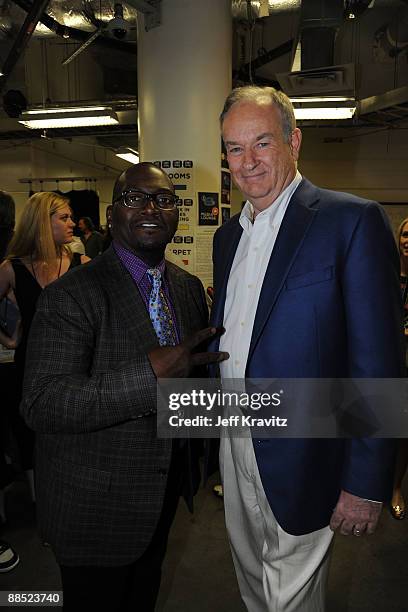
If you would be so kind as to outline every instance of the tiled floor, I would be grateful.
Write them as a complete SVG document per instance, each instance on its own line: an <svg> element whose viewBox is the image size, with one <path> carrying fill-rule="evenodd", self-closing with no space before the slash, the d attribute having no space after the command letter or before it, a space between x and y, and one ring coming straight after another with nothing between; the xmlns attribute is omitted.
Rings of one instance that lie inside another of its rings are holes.
<svg viewBox="0 0 408 612"><path fill-rule="evenodd" d="M240 600L225 532L222 501L212 496L211 483L198 495L194 517L189 514L182 501L171 533L157 612L244 612L245 608ZM408 520L395 522L385 510L378 532L374 536L362 539L338 537L336 540L330 574L327 612L403 612L408 609ZM25 483L17 481L7 495L7 502L9 519L2 536L10 542L20 554L21 562L14 570L6 574L0 574L0 590L17 589L56 589L60 587L59 574L51 550L43 546L36 533L33 507L29 505Z"/></svg>

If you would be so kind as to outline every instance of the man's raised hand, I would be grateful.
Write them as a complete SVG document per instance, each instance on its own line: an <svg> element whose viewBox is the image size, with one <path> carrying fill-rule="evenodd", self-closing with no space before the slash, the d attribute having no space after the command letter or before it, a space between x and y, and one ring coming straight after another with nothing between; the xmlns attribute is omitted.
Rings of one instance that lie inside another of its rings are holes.
<svg viewBox="0 0 408 612"><path fill-rule="evenodd" d="M229 353L220 351L214 352L193 352L196 347L208 340L214 338L217 334L221 334L225 331L221 328L209 327L194 333L177 346L167 346L154 348L148 354L149 359L153 370L157 378L187 378L194 367L206 365L223 361L229 358Z"/></svg>

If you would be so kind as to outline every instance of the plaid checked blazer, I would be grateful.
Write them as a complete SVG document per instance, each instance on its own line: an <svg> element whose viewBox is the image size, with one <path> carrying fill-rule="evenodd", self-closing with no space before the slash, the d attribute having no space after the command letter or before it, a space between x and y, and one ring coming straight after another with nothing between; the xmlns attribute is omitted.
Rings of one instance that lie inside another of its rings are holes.
<svg viewBox="0 0 408 612"><path fill-rule="evenodd" d="M146 307L131 277L111 248L88 264L77 268L45 289L39 300L29 339L21 411L28 425L37 432L36 451L36 479L38 518L41 535L52 546L58 562L65 565L119 565L131 563L142 554L150 541L161 511L171 453L171 441L156 438L156 417L150 413L156 406L156 380L146 353L158 344ZM181 338L206 326L208 312L203 289L200 280L167 261L166 271ZM196 465L189 465L188 473L192 484Z"/></svg>

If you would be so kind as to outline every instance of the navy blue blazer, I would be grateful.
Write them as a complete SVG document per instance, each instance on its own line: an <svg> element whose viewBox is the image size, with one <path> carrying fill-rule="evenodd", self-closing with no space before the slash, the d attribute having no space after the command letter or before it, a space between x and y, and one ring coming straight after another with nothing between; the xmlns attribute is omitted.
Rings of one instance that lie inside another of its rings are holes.
<svg viewBox="0 0 408 612"><path fill-rule="evenodd" d="M399 259L392 233L383 210L378 204L352 195L320 189L303 179L290 201L268 265L257 308L246 368L246 378L349 378L400 377L405 375L401 300L399 284ZM393 440L364 439L252 439L264 489L272 510L282 528L289 533L299 535L327 526L342 489L363 498L382 501L389 498L392 488L395 448ZM222 325L228 277L242 231L238 214L216 231L213 251L215 297L212 312L212 325ZM209 350L217 350L218 340Z"/></svg>

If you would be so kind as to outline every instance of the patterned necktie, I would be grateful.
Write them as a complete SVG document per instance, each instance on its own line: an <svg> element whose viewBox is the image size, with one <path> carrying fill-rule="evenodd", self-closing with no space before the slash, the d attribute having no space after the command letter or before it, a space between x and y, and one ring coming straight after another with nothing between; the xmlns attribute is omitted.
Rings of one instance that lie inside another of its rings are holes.
<svg viewBox="0 0 408 612"><path fill-rule="evenodd" d="M149 299L149 315L158 339L160 346L174 346L176 343L176 339L173 318L161 286L162 284L161 272L156 268L146 270L152 282L152 287Z"/></svg>

